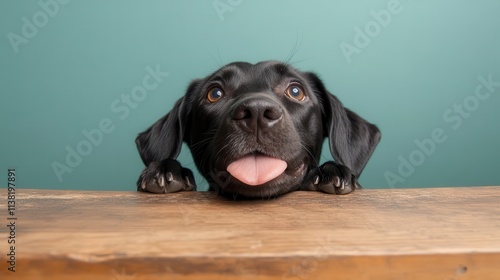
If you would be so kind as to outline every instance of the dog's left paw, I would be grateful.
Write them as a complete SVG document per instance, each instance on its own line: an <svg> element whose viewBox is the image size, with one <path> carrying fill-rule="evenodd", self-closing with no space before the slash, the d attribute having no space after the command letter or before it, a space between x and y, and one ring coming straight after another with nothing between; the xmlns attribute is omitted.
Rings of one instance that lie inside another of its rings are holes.
<svg viewBox="0 0 500 280"><path fill-rule="evenodd" d="M338 164L332 161L330 161L325 163L309 174L307 179L308 181L307 190L315 190L333 194L346 194L350 193L356 189L356 188L360 189L361 187L357 180L348 167Z"/></svg>
<svg viewBox="0 0 500 280"><path fill-rule="evenodd" d="M154 193L169 193L181 191L189 191L196 190L196 187L193 174L189 169L182 167L178 161L171 159L164 159L166 160L152 162L143 170L137 183L137 190L140 191Z"/></svg>

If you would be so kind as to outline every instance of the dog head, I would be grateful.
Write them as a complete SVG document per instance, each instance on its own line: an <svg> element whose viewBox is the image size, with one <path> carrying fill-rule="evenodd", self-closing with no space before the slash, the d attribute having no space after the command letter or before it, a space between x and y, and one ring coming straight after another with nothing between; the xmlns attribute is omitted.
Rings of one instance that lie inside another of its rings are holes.
<svg viewBox="0 0 500 280"><path fill-rule="evenodd" d="M178 100L170 112L137 138L139 152L146 165L153 161L178 157L183 140L190 149L197 167L213 188L221 192L263 197L279 195L303 187L308 173L318 168L324 138L328 138L331 153L336 162L349 168L354 177L359 177L380 138L380 133L377 128L343 106L340 101L326 90L322 82L315 74L299 71L286 64L275 61L266 61L255 64L240 62L228 64L207 77L193 81L182 98Z"/></svg>

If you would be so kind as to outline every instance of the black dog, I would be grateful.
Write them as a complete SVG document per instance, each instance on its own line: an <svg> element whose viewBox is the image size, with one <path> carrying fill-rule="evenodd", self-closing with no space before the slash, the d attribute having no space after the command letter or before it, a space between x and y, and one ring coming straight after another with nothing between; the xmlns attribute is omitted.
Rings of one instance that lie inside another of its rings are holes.
<svg viewBox="0 0 500 280"><path fill-rule="evenodd" d="M192 171L182 167L176 159L183 141L189 146L196 166L209 183L211 189L221 193L239 194L248 197L271 197L296 190L317 190L334 194L347 194L360 187L357 180L380 139L381 135L377 127L344 107L338 99L327 91L319 78L313 73L301 72L286 64L274 61L267 61L254 64L239 62L228 64L206 78L194 80L183 97L178 100L170 112L137 137L136 142L141 157L146 166L137 183L138 190L156 193L165 193L196 190ZM319 166L322 144L325 137L329 138L330 149L334 160Z"/></svg>

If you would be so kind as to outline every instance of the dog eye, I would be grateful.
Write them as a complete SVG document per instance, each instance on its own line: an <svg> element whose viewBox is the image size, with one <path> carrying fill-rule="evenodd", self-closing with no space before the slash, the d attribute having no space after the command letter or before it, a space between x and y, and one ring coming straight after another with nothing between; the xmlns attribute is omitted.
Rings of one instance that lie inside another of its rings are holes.
<svg viewBox="0 0 500 280"><path fill-rule="evenodd" d="M216 102L222 98L224 94L222 89L219 87L213 87L208 91L207 96L207 98L210 103L212 103Z"/></svg>
<svg viewBox="0 0 500 280"><path fill-rule="evenodd" d="M291 84L287 89L285 93L288 96L299 101L303 101L304 100L306 96L304 91L302 87L301 86L296 84Z"/></svg>

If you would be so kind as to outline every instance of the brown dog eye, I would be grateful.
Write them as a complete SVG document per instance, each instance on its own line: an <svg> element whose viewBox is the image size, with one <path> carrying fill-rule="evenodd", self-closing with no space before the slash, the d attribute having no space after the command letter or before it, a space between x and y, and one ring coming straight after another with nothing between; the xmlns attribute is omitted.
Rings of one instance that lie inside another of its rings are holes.
<svg viewBox="0 0 500 280"><path fill-rule="evenodd" d="M222 98L224 94L222 89L219 87L213 87L208 91L207 96L207 98L210 103L212 103L216 102Z"/></svg>
<svg viewBox="0 0 500 280"><path fill-rule="evenodd" d="M285 92L288 97L289 95L289 97L299 101L303 101L304 100L306 96L304 91L302 87L301 86L296 84L292 84L287 88L286 92Z"/></svg>

